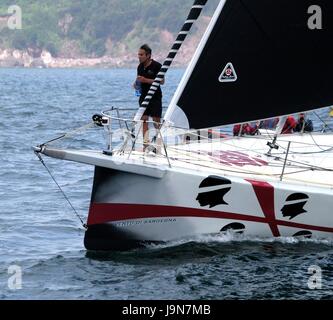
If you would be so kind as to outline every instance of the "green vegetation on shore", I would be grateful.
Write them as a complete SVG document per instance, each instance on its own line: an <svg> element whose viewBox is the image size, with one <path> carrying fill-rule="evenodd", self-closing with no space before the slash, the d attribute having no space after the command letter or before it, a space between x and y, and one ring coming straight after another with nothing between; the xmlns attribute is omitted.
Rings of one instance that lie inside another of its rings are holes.
<svg viewBox="0 0 333 320"><path fill-rule="evenodd" d="M98 57L108 54L122 54L128 50L135 50L139 44L145 41L161 47L161 31L174 35L178 31L187 15L189 9L194 0L93 0L17 0L14 3L22 8L23 18L23 29L14 31L7 28L0 29L0 48L13 48L23 50L29 48L35 48L41 50L46 49L54 56L79 55L93 57ZM219 0L209 0L204 14L211 16ZM0 0L0 14L4 14L9 6L13 4L13 0Z"/></svg>

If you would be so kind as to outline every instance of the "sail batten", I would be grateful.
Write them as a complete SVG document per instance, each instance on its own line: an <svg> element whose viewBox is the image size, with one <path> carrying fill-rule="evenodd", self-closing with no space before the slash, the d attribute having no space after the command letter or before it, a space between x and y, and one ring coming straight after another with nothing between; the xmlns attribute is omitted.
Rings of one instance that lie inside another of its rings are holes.
<svg viewBox="0 0 333 320"><path fill-rule="evenodd" d="M219 5L203 39L172 101L165 117L169 121L174 122L180 119L179 113L183 114L182 124L187 122L190 128L206 128L263 119L306 111L333 105L333 91L331 79L333 75L333 28L330 19L333 15L333 3L329 0L319 0L315 3L322 9L323 19L323 29L312 30L309 26L309 7L314 3L310 0L222 0ZM175 126L184 126L175 122Z"/></svg>

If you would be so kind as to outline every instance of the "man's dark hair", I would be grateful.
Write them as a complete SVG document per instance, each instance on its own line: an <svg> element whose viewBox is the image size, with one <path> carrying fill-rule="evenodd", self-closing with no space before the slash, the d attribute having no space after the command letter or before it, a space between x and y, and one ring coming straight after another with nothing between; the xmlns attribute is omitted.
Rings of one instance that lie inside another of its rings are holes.
<svg viewBox="0 0 333 320"><path fill-rule="evenodd" d="M146 54L152 55L152 49L146 44L143 45L139 48L143 50L147 53Z"/></svg>

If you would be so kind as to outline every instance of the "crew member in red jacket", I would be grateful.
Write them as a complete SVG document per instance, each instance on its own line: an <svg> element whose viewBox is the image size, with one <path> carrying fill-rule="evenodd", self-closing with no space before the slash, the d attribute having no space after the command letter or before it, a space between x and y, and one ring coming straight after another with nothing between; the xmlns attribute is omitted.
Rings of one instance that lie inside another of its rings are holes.
<svg viewBox="0 0 333 320"><path fill-rule="evenodd" d="M294 117L292 116L288 116L283 129L282 132L282 134L291 134L293 133L295 128L296 128L297 123Z"/></svg>

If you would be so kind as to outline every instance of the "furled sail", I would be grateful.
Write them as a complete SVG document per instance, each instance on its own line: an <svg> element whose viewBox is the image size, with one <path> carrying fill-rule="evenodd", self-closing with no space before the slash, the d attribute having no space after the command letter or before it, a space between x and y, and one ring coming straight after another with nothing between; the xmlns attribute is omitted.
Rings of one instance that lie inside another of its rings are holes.
<svg viewBox="0 0 333 320"><path fill-rule="evenodd" d="M199 129L263 119L306 111L333 105L333 0L327 0L237 0L221 0L213 18L182 80L165 116L165 120L173 122L177 126Z"/></svg>

